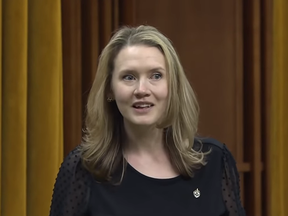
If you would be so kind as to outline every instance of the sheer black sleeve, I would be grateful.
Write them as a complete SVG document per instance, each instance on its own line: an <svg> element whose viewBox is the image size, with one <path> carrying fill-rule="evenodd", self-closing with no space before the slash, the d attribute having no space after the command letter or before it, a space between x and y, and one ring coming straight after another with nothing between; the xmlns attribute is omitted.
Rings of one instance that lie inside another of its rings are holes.
<svg viewBox="0 0 288 216"><path fill-rule="evenodd" d="M222 186L222 190L223 198L225 202L227 211L229 212L229 216L246 216L246 214L244 208L242 207L240 195L239 176L238 169L237 171L236 163L232 155L225 145L224 144L223 155L223 169Z"/></svg>
<svg viewBox="0 0 288 216"><path fill-rule="evenodd" d="M74 149L65 159L61 166L55 182L52 199L50 210L50 216L82 216L86 215L87 208L88 204L89 194L89 173L83 168L81 164L80 153L78 149Z"/></svg>

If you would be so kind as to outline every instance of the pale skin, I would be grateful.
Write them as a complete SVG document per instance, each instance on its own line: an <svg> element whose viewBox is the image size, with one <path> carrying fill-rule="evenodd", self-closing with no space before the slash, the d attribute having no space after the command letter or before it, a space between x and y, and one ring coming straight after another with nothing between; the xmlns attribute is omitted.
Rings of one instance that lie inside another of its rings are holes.
<svg viewBox="0 0 288 216"><path fill-rule="evenodd" d="M114 62L114 70L112 75L111 88L111 95L115 100L124 120L124 126L126 134L126 141L124 144L124 156L129 164L141 173L152 178L172 178L180 175L171 163L169 156L164 146L163 130L156 128L156 126L163 114L167 105L168 91L168 82L166 65L164 56L157 48L140 45L135 46L129 46L122 49L117 56Z"/></svg>

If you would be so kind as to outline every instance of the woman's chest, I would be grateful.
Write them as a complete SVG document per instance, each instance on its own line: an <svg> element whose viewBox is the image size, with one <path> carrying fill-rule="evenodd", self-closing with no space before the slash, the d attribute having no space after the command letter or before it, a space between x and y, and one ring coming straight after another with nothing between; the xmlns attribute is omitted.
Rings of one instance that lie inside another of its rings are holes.
<svg viewBox="0 0 288 216"><path fill-rule="evenodd" d="M134 178L131 175L130 178L125 178L120 186L102 185L104 184L93 183L91 190L89 202L89 211L91 216L143 216L157 216L161 215L170 216L189 216L193 215L198 216L222 216L225 211L225 206L222 199L221 186L215 182L206 180L201 182L197 178L188 180L181 179L181 178L168 181L152 181Z"/></svg>

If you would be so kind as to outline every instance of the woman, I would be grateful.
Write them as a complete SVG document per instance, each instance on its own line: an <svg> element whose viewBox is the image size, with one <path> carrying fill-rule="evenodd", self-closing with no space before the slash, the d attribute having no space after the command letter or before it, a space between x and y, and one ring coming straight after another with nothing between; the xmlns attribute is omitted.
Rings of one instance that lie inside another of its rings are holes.
<svg viewBox="0 0 288 216"><path fill-rule="evenodd" d="M100 57L96 76L88 99L86 123L86 134L81 145L71 152L65 159L59 171L55 185L50 214L52 216L128 216L132 215L159 216L184 216L188 215L203 216L218 216L222 215L239 216L245 215L240 199L238 174L234 160L231 154L223 144L213 139L202 139L196 138L198 119L198 104L194 93L186 77L177 55L169 40L156 29L150 26L140 26L136 28L123 27L115 34L103 51Z"/></svg>

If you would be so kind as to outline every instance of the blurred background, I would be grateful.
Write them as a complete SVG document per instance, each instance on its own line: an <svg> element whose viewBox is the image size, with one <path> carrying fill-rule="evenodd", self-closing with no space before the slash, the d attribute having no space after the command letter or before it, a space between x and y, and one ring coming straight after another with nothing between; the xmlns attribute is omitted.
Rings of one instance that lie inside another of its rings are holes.
<svg viewBox="0 0 288 216"><path fill-rule="evenodd" d="M48 215L54 182L60 165L64 157L81 142L82 131L86 100L96 71L98 56L114 31L120 26L144 24L153 25L171 39L179 55L189 80L196 92L200 103L201 112L199 130L199 135L213 137L227 144L236 159L241 181L241 197L248 216L288 216L288 147L286 143L288 139L288 2L284 0L64 0L2 0L0 4L0 35L2 42L0 46L0 100L1 104L0 159L1 168L0 177L0 216L31 216Z"/></svg>

